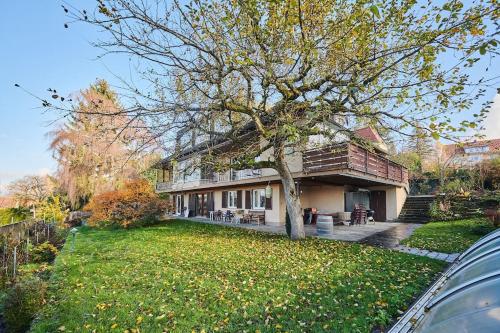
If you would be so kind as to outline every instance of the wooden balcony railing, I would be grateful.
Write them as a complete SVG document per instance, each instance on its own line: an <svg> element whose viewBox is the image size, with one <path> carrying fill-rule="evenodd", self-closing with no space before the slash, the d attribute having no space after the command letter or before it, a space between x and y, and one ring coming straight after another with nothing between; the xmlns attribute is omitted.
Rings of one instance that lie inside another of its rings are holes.
<svg viewBox="0 0 500 333"><path fill-rule="evenodd" d="M408 183L408 172L406 168L392 161L381 155L371 152L366 149L354 144L344 143L310 150L303 153L303 160L304 172L308 173L344 169L349 169L393 181L404 183Z"/></svg>

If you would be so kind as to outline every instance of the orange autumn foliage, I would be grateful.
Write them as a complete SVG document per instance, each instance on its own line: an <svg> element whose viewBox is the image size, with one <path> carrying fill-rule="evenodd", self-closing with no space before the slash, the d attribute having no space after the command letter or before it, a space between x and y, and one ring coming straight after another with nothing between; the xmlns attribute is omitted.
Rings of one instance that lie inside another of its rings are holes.
<svg viewBox="0 0 500 333"><path fill-rule="evenodd" d="M85 208L88 211L92 214L88 221L89 226L116 226L125 228L133 226L139 226L156 221L158 216L168 208L168 202L159 198L150 185L145 179L128 181L122 188L114 191L107 192L94 196Z"/></svg>

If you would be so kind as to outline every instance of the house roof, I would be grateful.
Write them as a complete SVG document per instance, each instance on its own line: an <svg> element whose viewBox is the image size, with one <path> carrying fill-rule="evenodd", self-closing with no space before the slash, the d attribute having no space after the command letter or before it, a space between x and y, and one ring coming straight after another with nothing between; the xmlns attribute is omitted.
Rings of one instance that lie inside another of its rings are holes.
<svg viewBox="0 0 500 333"><path fill-rule="evenodd" d="M374 142L381 143L384 141L376 130L369 126L358 129L356 131L355 129L355 134L365 139Z"/></svg>
<svg viewBox="0 0 500 333"><path fill-rule="evenodd" d="M387 154L388 150L388 148L385 142L376 129L372 128L374 127L367 126L356 130L354 132L355 135L372 143L373 143L373 147L379 151L380 152Z"/></svg>
<svg viewBox="0 0 500 333"><path fill-rule="evenodd" d="M488 153L500 153L500 139L492 139L488 140L478 140L457 144L452 144L444 145L444 150L447 155L456 154L464 154L465 152L464 148L468 148L488 146Z"/></svg>

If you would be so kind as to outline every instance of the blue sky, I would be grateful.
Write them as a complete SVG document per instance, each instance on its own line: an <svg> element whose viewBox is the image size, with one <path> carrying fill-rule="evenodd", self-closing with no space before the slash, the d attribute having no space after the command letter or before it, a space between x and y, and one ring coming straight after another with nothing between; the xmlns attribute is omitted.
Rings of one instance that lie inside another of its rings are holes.
<svg viewBox="0 0 500 333"><path fill-rule="evenodd" d="M95 39L100 35L88 26L79 24L71 25L69 29L64 29L64 24L67 20L61 7L60 1L21 0L23 1L0 1L0 8L0 174L0 190L7 182L27 174L44 173L55 170L55 164L48 149L48 140L44 134L50 130L49 123L56 118L56 114L43 114L38 101L13 85L17 83L39 96L47 96L46 88L54 88L64 95L86 87L97 78L104 78L111 82L116 82L111 73L121 75L128 72L128 59L124 57L108 57L103 60L94 60L101 53L88 42Z"/></svg>
<svg viewBox="0 0 500 333"><path fill-rule="evenodd" d="M67 20L61 7L61 1L23 0L19 1L1 1L0 6L0 183L0 191L10 181L28 174L36 174L54 171L56 166L48 149L48 140L45 134L51 129L48 123L57 118L55 114L44 114L39 102L18 88L14 87L15 82L20 84L28 90L39 96L47 96L46 88L55 88L63 95L85 88L97 78L103 78L114 84L118 84L113 74L125 77L129 74L129 61L128 57L108 56L101 60L95 60L101 52L90 45L90 41L98 39L101 35L90 27L82 24L70 25L69 29L64 29L64 24ZM489 136L500 137L500 97L497 95L493 114L490 120ZM96 2L83 0L78 2L71 1L71 4L91 6ZM490 91L484 98L491 101L494 97L494 92ZM496 71L498 76L499 66L491 66L490 71Z"/></svg>

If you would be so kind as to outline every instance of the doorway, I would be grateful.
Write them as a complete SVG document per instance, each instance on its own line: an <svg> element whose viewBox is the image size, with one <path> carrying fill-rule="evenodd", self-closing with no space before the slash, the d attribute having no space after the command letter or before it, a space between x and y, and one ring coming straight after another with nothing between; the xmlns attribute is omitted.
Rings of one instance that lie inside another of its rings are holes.
<svg viewBox="0 0 500 333"><path fill-rule="evenodd" d="M207 206L207 197L208 197L207 193L197 193L196 196L195 215L198 216L204 216L208 215Z"/></svg>
<svg viewBox="0 0 500 333"><path fill-rule="evenodd" d="M371 191L370 194L370 208L375 211L374 217L375 221L377 221L381 222L386 221L386 192L384 191Z"/></svg>
<svg viewBox="0 0 500 333"><path fill-rule="evenodd" d="M209 211L213 210L213 192L204 192L206 193L201 193L189 194L189 204L190 216L204 216L209 217Z"/></svg>

